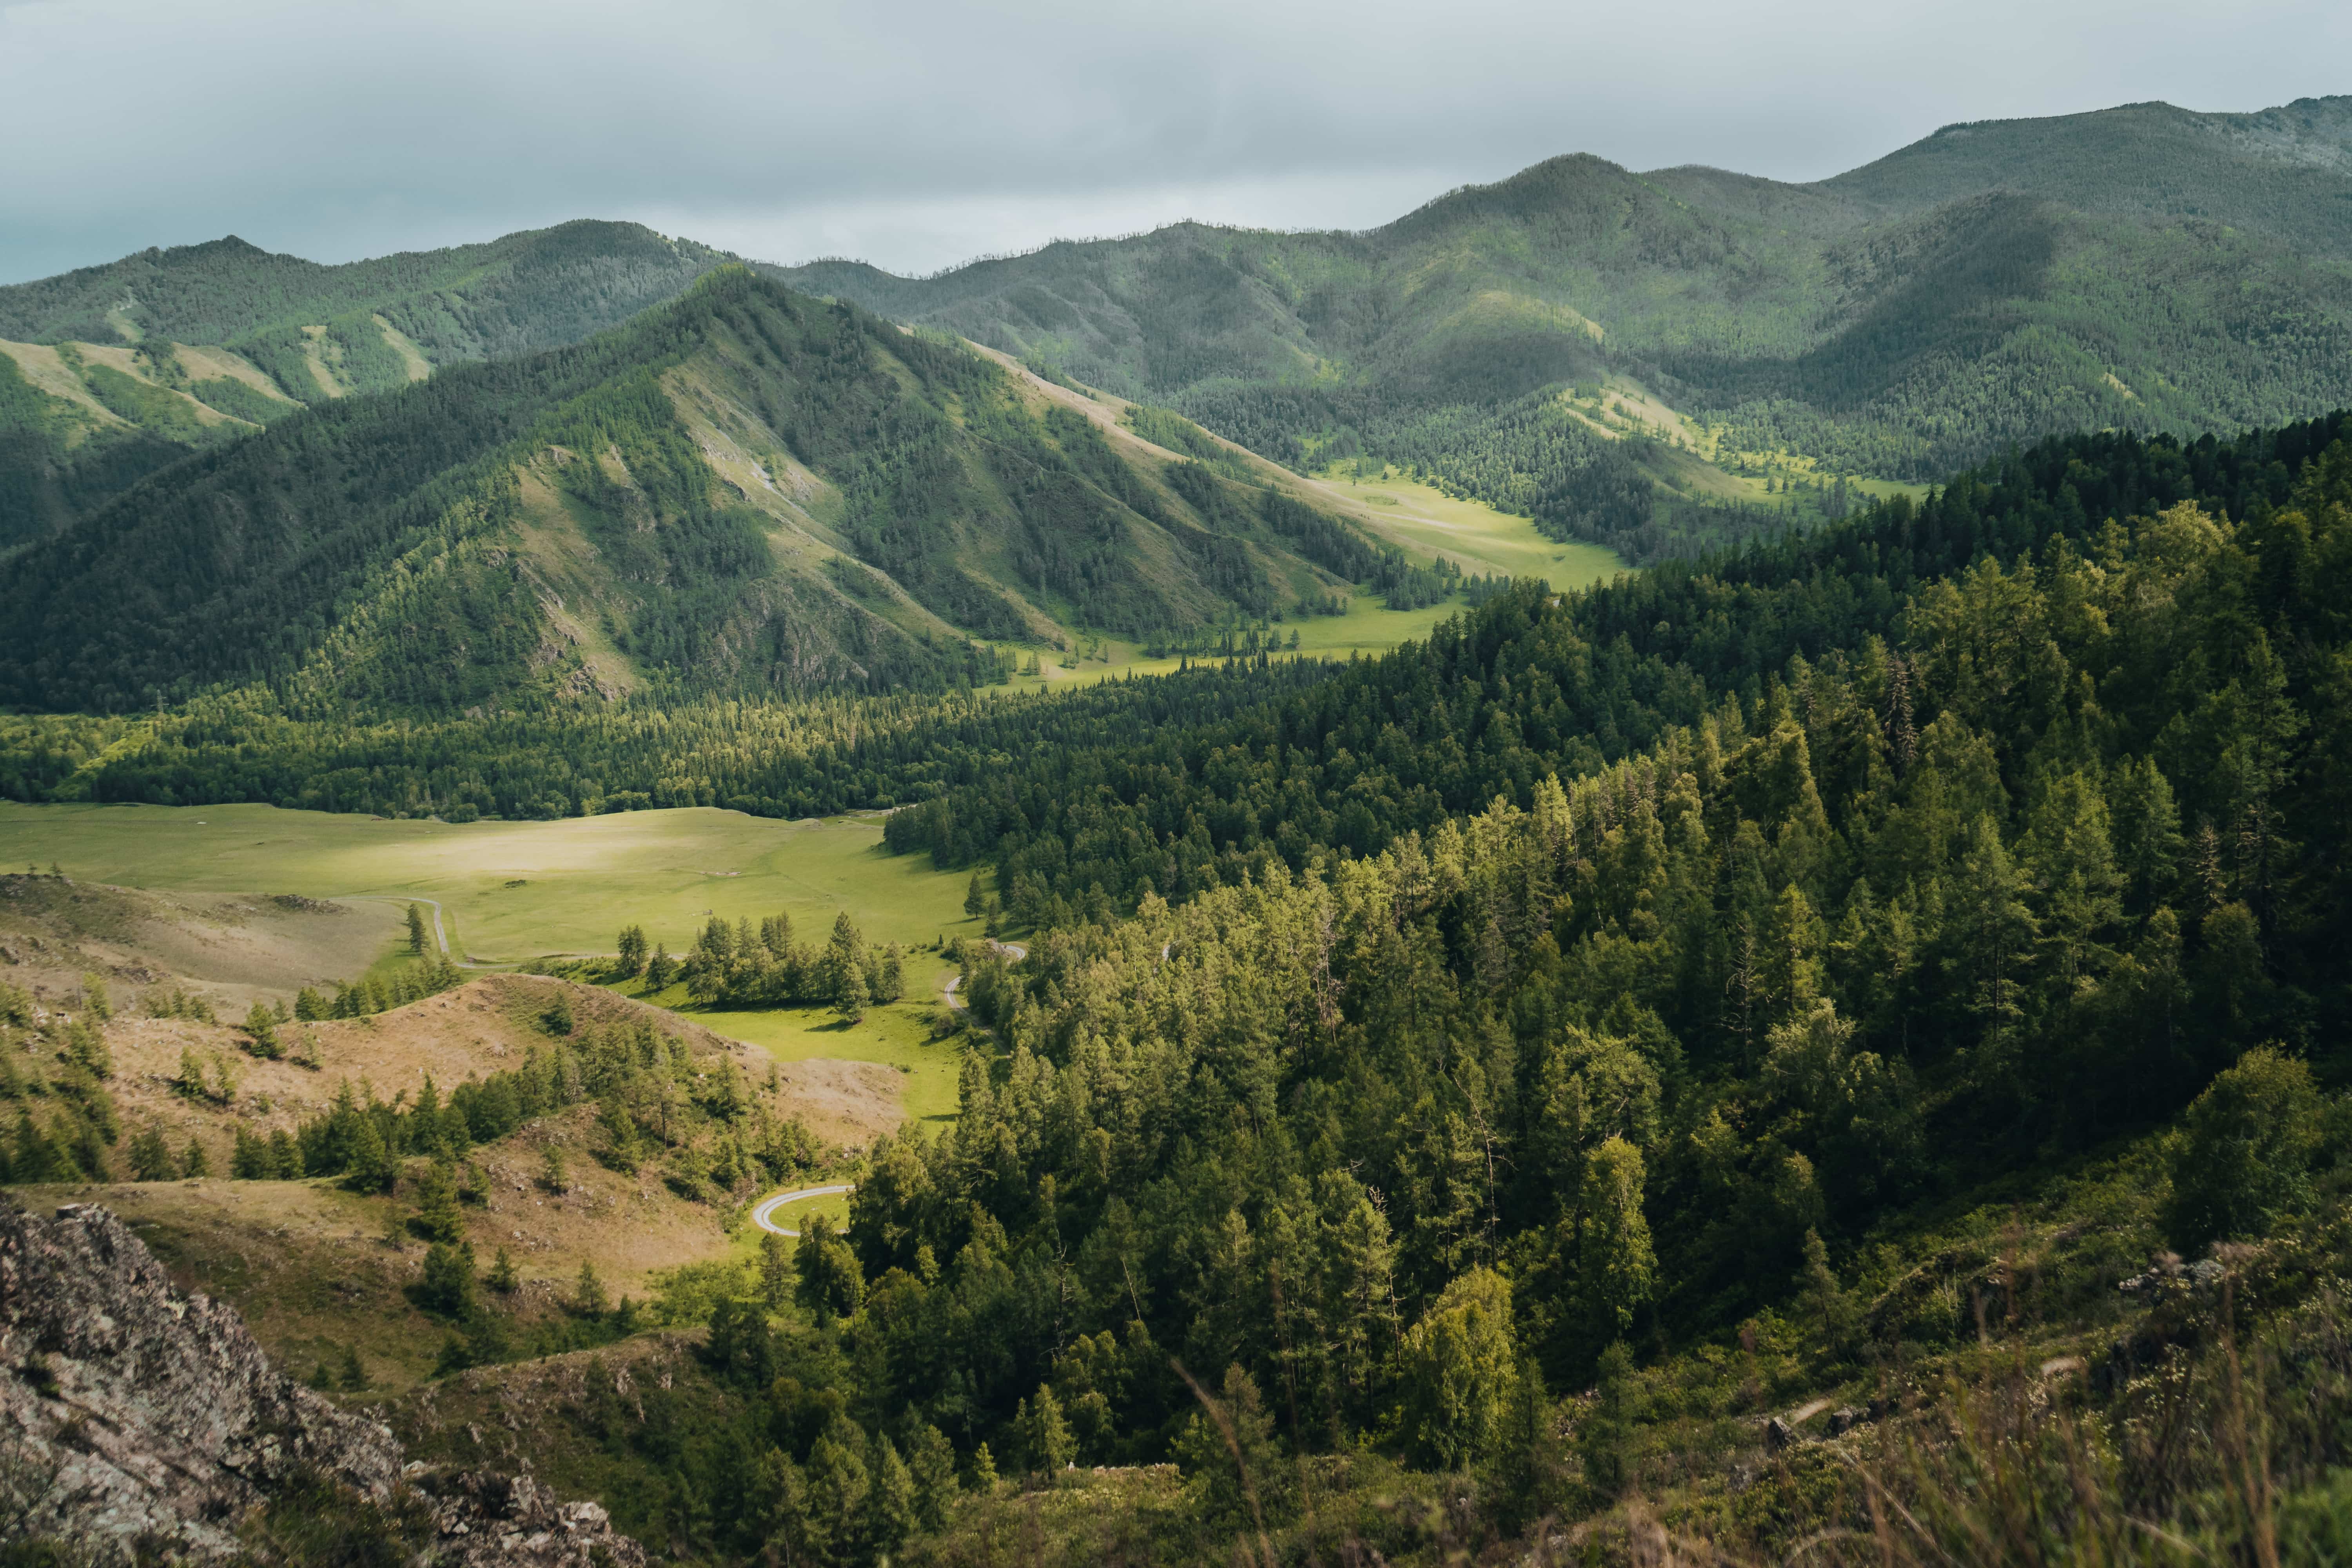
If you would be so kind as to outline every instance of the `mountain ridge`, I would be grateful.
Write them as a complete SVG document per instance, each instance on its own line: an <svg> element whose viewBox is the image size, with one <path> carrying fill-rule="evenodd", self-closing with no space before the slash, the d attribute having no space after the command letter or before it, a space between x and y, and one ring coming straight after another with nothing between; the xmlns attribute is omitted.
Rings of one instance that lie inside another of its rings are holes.
<svg viewBox="0 0 2352 1568"><path fill-rule="evenodd" d="M2142 105L2059 118L1958 124L1827 181L1793 184L1695 165L1639 173L1587 153L1550 157L1496 182L1454 189L1386 224L1354 232L1286 233L1178 224L1127 239L1060 243L918 280L838 260L775 270L787 282L963 335L1122 395L1162 401L1253 448L1307 468L1362 453L1411 465L1490 503L1528 510L1560 534L1625 545L1642 522L1615 507L1711 527L1704 492L1677 482L1649 448L1606 451L1588 416L1625 393L1657 401L1697 434L1683 445L1763 495L1856 475L1923 481L2063 429L2227 431L2305 417L2352 398L2352 97L2229 116ZM1505 499L1547 471L1533 505Z"/></svg>
<svg viewBox="0 0 2352 1568"><path fill-rule="evenodd" d="M49 279L0 288L0 548L56 531L144 475L311 404L405 385L447 365L530 353L579 341L670 299L731 256L632 224L579 220L474 245L331 265L266 251L233 236L192 246L152 249Z"/></svg>
<svg viewBox="0 0 2352 1568"><path fill-rule="evenodd" d="M996 678L1001 657L973 639L1060 640L1080 626L1135 634L1268 615L1402 565L1402 558L1197 437L1199 456L1178 453L1070 405L1083 401L965 348L729 268L614 332L537 357L459 365L401 391L322 405L148 481L63 534L20 552L0 593L0 701L120 710L258 680L295 708L430 711L620 697L631 690L781 692L952 687Z"/></svg>

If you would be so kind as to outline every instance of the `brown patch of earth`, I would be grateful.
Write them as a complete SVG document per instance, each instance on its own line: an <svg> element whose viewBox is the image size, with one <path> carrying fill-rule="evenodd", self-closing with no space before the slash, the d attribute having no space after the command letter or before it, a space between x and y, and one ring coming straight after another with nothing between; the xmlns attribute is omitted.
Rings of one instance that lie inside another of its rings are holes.
<svg viewBox="0 0 2352 1568"><path fill-rule="evenodd" d="M326 1112L343 1081L370 1088L383 1100L415 1095L429 1076L441 1094L467 1079L520 1066L528 1051L555 1045L541 1021L560 995L567 1002L577 1031L646 1019L698 1056L729 1058L780 1118L798 1118L826 1142L864 1144L901 1120L898 1073L879 1064L826 1060L779 1064L759 1047L716 1034L697 1022L597 987L542 977L498 973L387 1012L359 1019L278 1025L277 1034L289 1058L269 1061L251 1056L242 1029L187 1019L118 1016L105 1027L116 1075L109 1087L123 1114L127 1135L157 1124L177 1152L193 1139L205 1142L213 1169L225 1172L236 1129L265 1136ZM176 1089L184 1051L210 1069L217 1059L236 1079L236 1094L227 1107L190 1100ZM316 1069L295 1063L294 1055L317 1060ZM530 1137L529 1129L504 1142Z"/></svg>
<svg viewBox="0 0 2352 1568"><path fill-rule="evenodd" d="M0 877L0 976L58 1007L78 1008L81 974L94 972L105 977L118 1011L132 1008L142 990L182 990L203 995L220 1014L242 1016L254 1002L287 998L302 986L325 986L362 974L404 935L404 913L394 904L356 900L346 903L261 895L170 894L19 873Z"/></svg>

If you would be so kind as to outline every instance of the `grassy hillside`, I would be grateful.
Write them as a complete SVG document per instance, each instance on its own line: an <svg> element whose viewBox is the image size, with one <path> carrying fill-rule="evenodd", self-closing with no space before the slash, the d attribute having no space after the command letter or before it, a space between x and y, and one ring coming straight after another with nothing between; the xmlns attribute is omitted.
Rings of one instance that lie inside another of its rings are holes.
<svg viewBox="0 0 2352 1568"><path fill-rule="evenodd" d="M728 256L629 224L581 221L478 245L329 266L262 251L236 238L152 251L0 291L0 547L48 533L148 471L310 404L404 385L441 366L573 343L678 294Z"/></svg>
<svg viewBox="0 0 2352 1568"><path fill-rule="evenodd" d="M1007 658L974 638L1065 646L1081 628L1134 637L1299 613L1371 584L1392 604L1417 605L1447 596L1450 581L1302 500L1278 469L1209 441L1179 418L1154 430L1201 447L1199 458L1144 439L1121 412L931 335L908 334L852 307L826 305L734 268L620 330L549 354L456 367L401 391L320 405L159 479L16 557L0 592L0 701L114 711L257 682L291 710L431 713L650 694L793 695L824 689L935 689L994 679Z"/></svg>
<svg viewBox="0 0 2352 1568"><path fill-rule="evenodd" d="M917 280L837 260L783 271L794 285L950 330L1127 395L1164 400L1243 444L1305 467L1368 453L1641 562L1756 531L1777 518L1839 516L1858 477L1924 480L2053 432L2086 427L2222 432L2306 416L2352 398L2352 170L2345 99L2242 115L2201 115L2152 104L2059 119L1953 127L1848 175L1802 187L1697 168L1636 174L1587 155L1552 159L1498 184L1454 191L1392 224L1359 234L1273 234L1180 225L1129 240L1067 243Z"/></svg>

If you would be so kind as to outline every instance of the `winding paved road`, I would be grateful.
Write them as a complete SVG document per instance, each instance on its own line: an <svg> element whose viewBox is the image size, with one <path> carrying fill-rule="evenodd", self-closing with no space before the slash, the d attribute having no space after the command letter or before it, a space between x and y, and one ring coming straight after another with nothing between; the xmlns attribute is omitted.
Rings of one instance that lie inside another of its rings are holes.
<svg viewBox="0 0 2352 1568"><path fill-rule="evenodd" d="M775 1210L786 1205L804 1199L852 1192L855 1184L834 1184L783 1191L762 1200L751 1211L752 1222L762 1230L783 1237L797 1238L798 1231L784 1228L774 1222L772 1217Z"/></svg>

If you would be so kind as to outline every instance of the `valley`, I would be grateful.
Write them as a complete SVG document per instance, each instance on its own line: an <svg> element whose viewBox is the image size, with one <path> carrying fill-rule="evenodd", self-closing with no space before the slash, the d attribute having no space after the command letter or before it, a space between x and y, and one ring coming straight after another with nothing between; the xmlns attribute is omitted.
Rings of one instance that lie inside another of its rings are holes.
<svg viewBox="0 0 2352 1568"><path fill-rule="evenodd" d="M550 822L439 823L236 805L207 807L32 806L0 801L0 866L57 865L75 879L181 893L288 893L318 900L431 898L441 902L455 958L475 963L518 965L556 954L610 952L621 910L681 952L708 916L760 918L781 911L818 931L845 909L871 942L928 947L962 922L963 877L882 851L878 815L785 823L713 808L628 812ZM379 942L388 942L398 912L358 911Z"/></svg>
<svg viewBox="0 0 2352 1568"><path fill-rule="evenodd" d="M844 258L772 266L631 223L581 222L328 267L225 238L0 288L0 1568L136 1568L163 1552L131 1508L174 1510L194 1568L1082 1568L1116 1564L2323 1568L2352 1550L2352 98L2236 114L2162 105L1953 126L1809 184L1563 154L1359 231L1170 226L904 276Z"/></svg>

